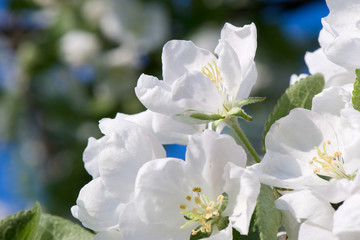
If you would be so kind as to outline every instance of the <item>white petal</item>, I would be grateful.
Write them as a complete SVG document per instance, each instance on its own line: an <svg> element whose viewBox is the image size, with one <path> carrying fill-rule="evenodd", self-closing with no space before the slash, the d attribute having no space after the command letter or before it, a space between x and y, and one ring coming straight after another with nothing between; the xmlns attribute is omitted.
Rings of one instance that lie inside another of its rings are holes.
<svg viewBox="0 0 360 240"><path fill-rule="evenodd" d="M206 129L202 134L195 135L190 139L186 154L186 162L191 173L195 176L197 175L206 181L210 187L209 189L206 194L215 198L222 193L222 190L225 184L225 180L223 177L225 165L229 162L231 162L238 166L242 167L246 167L246 154L242 147L237 144L234 139L227 135L221 135L215 132Z"/></svg>
<svg viewBox="0 0 360 240"><path fill-rule="evenodd" d="M324 75L325 81L325 87L334 86L339 86L343 85L347 83L353 83L355 79L355 75L354 71L349 71L341 66L334 63L330 61L324 53L322 47L313 52L307 52L305 55L305 61L308 67L311 74L320 73Z"/></svg>
<svg viewBox="0 0 360 240"><path fill-rule="evenodd" d="M226 229L221 230L223 231L217 232L216 234L212 234L209 238L206 239L213 240L231 240L233 239L232 228L230 224L229 225Z"/></svg>
<svg viewBox="0 0 360 240"><path fill-rule="evenodd" d="M219 57L218 60L218 65L226 90L227 94L233 97L234 101L243 80L242 71L238 57L236 53L226 41L220 40L217 48Z"/></svg>
<svg viewBox="0 0 360 240"><path fill-rule="evenodd" d="M325 48L324 51L330 60L337 64L345 67L346 68L352 69L359 68L360 66L359 61L360 63L360 58L359 54L356 53L360 51L360 36L355 38L351 38L347 36L340 36ZM360 29L357 30L360 32Z"/></svg>
<svg viewBox="0 0 360 240"><path fill-rule="evenodd" d="M325 89L320 93L315 96L312 101L312 111L314 111L320 113L329 113L338 116L340 116L340 112L351 100L351 92L347 91L341 87L331 87Z"/></svg>
<svg viewBox="0 0 360 240"><path fill-rule="evenodd" d="M226 23L223 28L221 32L221 40L225 40L234 50L238 56L241 65L241 69L243 73L244 77L250 69L254 59L257 46L257 36L256 27L254 23L249 24L242 27L236 27L228 23ZM215 50L215 53L219 54L219 48L218 50L219 44Z"/></svg>
<svg viewBox="0 0 360 240"><path fill-rule="evenodd" d="M256 82L258 75L256 65L254 61L250 66L250 68L246 75L243 78L237 97L237 99L242 98L246 98L249 96L252 89Z"/></svg>
<svg viewBox="0 0 360 240"><path fill-rule="evenodd" d="M176 121L173 117L166 115L147 110L138 114L130 115L119 113L116 116L116 118L124 119L128 121L134 122L150 131L154 133L159 140L161 144L181 144L186 145L188 142L188 136L202 131L206 127L203 125L191 125Z"/></svg>
<svg viewBox="0 0 360 240"><path fill-rule="evenodd" d="M296 82L297 82L302 79L307 77L310 75L305 74L295 75L297 74L292 74L290 78L290 85L292 85Z"/></svg>
<svg viewBox="0 0 360 240"><path fill-rule="evenodd" d="M133 122L124 120L122 119L121 115L120 115L113 119L105 118L99 121L99 127L101 131L105 134L111 135L116 134L123 138L125 142L131 141L132 142L139 142L141 144L145 141L149 141L145 145L141 145L142 147L152 152L152 158L161 158L165 156L165 151L161 144L158 140L153 134L153 132L146 129L147 126L143 127L134 121ZM150 117L143 114L144 119L138 121L142 123L146 125L147 124L142 122L146 121Z"/></svg>
<svg viewBox="0 0 360 240"><path fill-rule="evenodd" d="M108 191L102 183L100 178L96 178L84 186L80 191L77 201L76 200L77 205L72 207L71 211L74 217L79 219L85 227L92 229L96 231L101 231L109 229L115 227L118 223L119 212L123 206L115 196Z"/></svg>
<svg viewBox="0 0 360 240"><path fill-rule="evenodd" d="M229 204L227 208L224 212L224 214L229 213L230 217L229 218L232 227L239 231L242 234L247 236L249 228L251 218L253 214L260 189L260 183L257 177L253 174L248 172L244 169L229 163L228 168L230 181L229 179L225 187L225 192L231 192L231 195L229 195Z"/></svg>
<svg viewBox="0 0 360 240"><path fill-rule="evenodd" d="M172 99L171 87L164 82L165 81L160 81L156 78L148 75L142 74L138 80L137 86L135 87L135 91L136 95L145 107L153 111L165 114L172 115L183 112L183 109L179 106L173 104Z"/></svg>
<svg viewBox="0 0 360 240"><path fill-rule="evenodd" d="M334 210L330 204L330 203L320 198L310 191L308 190L304 190L286 194L281 197L277 200L275 202L276 207L281 210L289 210L298 222L306 221L311 222L328 229L332 229L332 217Z"/></svg>
<svg viewBox="0 0 360 240"><path fill-rule="evenodd" d="M98 140L94 138L90 137L88 140L88 144L84 151L83 155L83 159L85 168L90 175L94 178L100 177L99 176L98 160L97 157L107 139L107 137L103 137Z"/></svg>
<svg viewBox="0 0 360 240"><path fill-rule="evenodd" d="M120 225L120 230L124 237L124 239L139 239L160 240L165 239L163 240L185 239L189 238L191 230L185 229L180 230L180 228L175 230L172 228L164 224L157 224L149 223L147 224L140 219L137 213L137 210L134 203L133 203L126 206L122 212L120 218L119 227Z"/></svg>
<svg viewBox="0 0 360 240"><path fill-rule="evenodd" d="M315 240L325 240L323 239L330 240L338 240L329 229L325 229L317 225L313 224L310 222L306 222L302 224L301 225L299 232L299 240L310 240L308 239Z"/></svg>
<svg viewBox="0 0 360 240"><path fill-rule="evenodd" d="M337 210L334 215L334 224L333 233L341 239L345 239L354 240L359 239L360 233L360 194L356 194L347 199Z"/></svg>
<svg viewBox="0 0 360 240"><path fill-rule="evenodd" d="M192 72L195 71L201 72L202 68L212 61L216 60L215 56L210 52L208 50L202 49L196 46L190 41L185 41L173 40L166 43L163 49L162 59L163 69L163 77L165 82L170 85L176 80L182 76L186 73L190 71Z"/></svg>
<svg viewBox="0 0 360 240"><path fill-rule="evenodd" d="M179 159L167 158L169 159L160 159L154 160L143 165L139 172L136 180L135 197L136 205L139 214L139 218L147 224L151 223L156 224L165 224L173 227L173 229L179 229L185 222L179 206L186 201L185 197L190 193L191 193L194 186L188 184L189 180L184 170L185 162Z"/></svg>
<svg viewBox="0 0 360 240"><path fill-rule="evenodd" d="M132 198L136 176L139 169L144 163L156 158L157 153L155 155L151 144L156 143L154 137L136 129L137 128L129 128L125 133L129 135L113 134L107 144L98 156L99 166L99 171L102 179L107 188L114 194L116 194L121 202L127 203ZM139 146L141 146L141 151L139 151ZM165 153L161 154L164 158ZM162 148L160 144L159 148Z"/></svg>

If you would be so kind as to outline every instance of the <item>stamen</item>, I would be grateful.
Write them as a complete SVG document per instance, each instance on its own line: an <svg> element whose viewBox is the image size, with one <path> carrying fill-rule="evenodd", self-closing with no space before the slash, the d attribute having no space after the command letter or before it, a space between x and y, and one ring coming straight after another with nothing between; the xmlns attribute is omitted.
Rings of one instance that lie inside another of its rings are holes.
<svg viewBox="0 0 360 240"><path fill-rule="evenodd" d="M202 73L203 74L211 80L222 94L224 94L225 93L223 83L223 79L221 76L220 71L215 61L210 62L212 63L208 63L208 66L204 66L201 71Z"/></svg>
<svg viewBox="0 0 360 240"><path fill-rule="evenodd" d="M216 201L211 200L206 194L201 193L201 187L194 187L193 191L196 196L192 198L191 196L187 196L184 198L188 201L194 200L195 206L191 211L183 211L181 212L184 216L187 221L185 224L180 227L182 229L191 224L198 222L200 224L190 232L192 235L196 235L198 232L207 233L212 233L212 226L217 226L218 222L224 217L220 214L226 209L228 202L228 198L225 192L217 197ZM187 208L187 204L181 204L180 207L183 210Z"/></svg>
<svg viewBox="0 0 360 240"><path fill-rule="evenodd" d="M184 204L182 204L178 207L181 207L179 208L185 210L186 209L186 205Z"/></svg>
<svg viewBox="0 0 360 240"><path fill-rule="evenodd" d="M313 173L337 179L345 178L349 179L352 177L349 175L347 175L343 167L344 160L342 157L342 153L340 152L333 152L333 154L332 155L327 152L326 145L331 145L331 142L329 140L322 144L322 152L318 147L314 147L316 148L318 157L313 157L309 162L310 165L313 165ZM314 163L318 163L315 166Z"/></svg>

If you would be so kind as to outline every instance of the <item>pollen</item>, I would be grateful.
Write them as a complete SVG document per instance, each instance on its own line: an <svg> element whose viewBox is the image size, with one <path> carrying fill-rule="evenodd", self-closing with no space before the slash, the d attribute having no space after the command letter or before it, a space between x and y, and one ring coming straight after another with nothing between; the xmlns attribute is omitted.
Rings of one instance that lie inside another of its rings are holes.
<svg viewBox="0 0 360 240"><path fill-rule="evenodd" d="M217 198L218 203L219 202L222 202L224 198L224 196L223 195L219 195Z"/></svg>
<svg viewBox="0 0 360 240"><path fill-rule="evenodd" d="M192 203L194 207L190 210L185 210L187 206L186 204L181 204L180 208L184 210L181 213L187 221L179 228L182 229L189 225L195 225L190 235L195 235L200 232L205 233L209 233L211 234L213 226L217 226L217 224L222 218L227 217L221 215L226 208L228 204L228 195L225 193L219 194L216 200L212 200L209 196L203 193L200 187L194 187L192 191L195 196L193 197L188 195L184 197L187 201Z"/></svg>
<svg viewBox="0 0 360 240"><path fill-rule="evenodd" d="M316 175L320 175L325 176L336 179L340 179L344 178L351 179L352 177L351 175L347 175L343 167L344 160L340 151L334 151L331 155L328 151L327 147L328 145L331 149L332 148L330 139L328 140L322 144L322 149L321 149L317 147L313 147L315 148L317 152L317 156L313 157L312 160L309 161L309 165L313 165L313 173Z"/></svg>
<svg viewBox="0 0 360 240"><path fill-rule="evenodd" d="M207 66L202 67L202 71L201 69L202 74L209 78L215 85L220 92L224 94L224 88L223 83L224 81L222 77L219 69L215 61L211 61L213 62L209 62Z"/></svg>

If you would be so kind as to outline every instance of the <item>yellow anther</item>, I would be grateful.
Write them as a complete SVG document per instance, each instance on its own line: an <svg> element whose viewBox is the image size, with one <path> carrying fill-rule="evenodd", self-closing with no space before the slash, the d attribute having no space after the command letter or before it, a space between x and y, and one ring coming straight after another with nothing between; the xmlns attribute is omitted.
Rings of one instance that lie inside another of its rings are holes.
<svg viewBox="0 0 360 240"><path fill-rule="evenodd" d="M186 205L185 204L182 204L179 206L181 210L182 208L183 210L186 209Z"/></svg>
<svg viewBox="0 0 360 240"><path fill-rule="evenodd" d="M220 211L217 210L213 211L213 215L216 216L220 215L219 214L219 212Z"/></svg>
<svg viewBox="0 0 360 240"><path fill-rule="evenodd" d="M328 140L327 143L329 145L332 143Z"/></svg>
<svg viewBox="0 0 360 240"><path fill-rule="evenodd" d="M200 230L203 234L205 232L205 228L203 227L201 227Z"/></svg>
<svg viewBox="0 0 360 240"><path fill-rule="evenodd" d="M313 171L314 174L316 174L320 172L320 169L318 168L314 168Z"/></svg>
<svg viewBox="0 0 360 240"><path fill-rule="evenodd" d="M197 231L193 229L191 233L191 235L196 235L197 233Z"/></svg>
<svg viewBox="0 0 360 240"><path fill-rule="evenodd" d="M199 221L201 225L204 225L206 222L207 221L203 218L200 218Z"/></svg>
<svg viewBox="0 0 360 240"><path fill-rule="evenodd" d="M217 202L222 202L224 198L224 196L223 195L219 195L217 198Z"/></svg>
<svg viewBox="0 0 360 240"><path fill-rule="evenodd" d="M211 201L208 206L212 209L213 207L214 209L215 203L214 201Z"/></svg>
<svg viewBox="0 0 360 240"><path fill-rule="evenodd" d="M213 216L212 212L206 212L204 217L206 218L204 219L209 219Z"/></svg>
<svg viewBox="0 0 360 240"><path fill-rule="evenodd" d="M309 160L309 164L312 165L313 163L312 159L310 162Z"/></svg>
<svg viewBox="0 0 360 240"><path fill-rule="evenodd" d="M186 200L191 201L191 196L186 196Z"/></svg>
<svg viewBox="0 0 360 240"><path fill-rule="evenodd" d="M199 197L195 197L195 200L194 200L196 204L200 204L201 202L200 198Z"/></svg>
<svg viewBox="0 0 360 240"><path fill-rule="evenodd" d="M206 230L206 232L211 232L211 225L207 223L207 224L204 225L204 226Z"/></svg>
<svg viewBox="0 0 360 240"><path fill-rule="evenodd" d="M194 187L193 190L193 192L201 193L201 191L202 191L200 187Z"/></svg>
<svg viewBox="0 0 360 240"><path fill-rule="evenodd" d="M318 159L315 157L313 157L312 160L315 161Z"/></svg>

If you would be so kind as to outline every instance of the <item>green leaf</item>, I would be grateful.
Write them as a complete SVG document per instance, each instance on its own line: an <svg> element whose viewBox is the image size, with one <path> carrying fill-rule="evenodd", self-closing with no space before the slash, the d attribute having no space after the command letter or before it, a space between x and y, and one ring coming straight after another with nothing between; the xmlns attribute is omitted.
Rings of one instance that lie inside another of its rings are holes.
<svg viewBox="0 0 360 240"><path fill-rule="evenodd" d="M41 215L39 203L36 203L33 209L25 211L21 211L15 214L11 215L0 221L0 239L9 239L13 240L28 239L35 239L34 236L35 230L40 220L40 215Z"/></svg>
<svg viewBox="0 0 360 240"><path fill-rule="evenodd" d="M59 239L64 240L89 240L94 238L94 235L79 225L74 223L70 221L57 216L55 216L48 214L42 214L40 220L38 227L36 230L34 239L39 240L55 240Z"/></svg>
<svg viewBox="0 0 360 240"><path fill-rule="evenodd" d="M0 222L0 239L9 240L59 240L57 239L66 240L88 240L93 239L94 235L80 226L68 220L63 219L59 217L46 214L42 214L39 203L36 203L32 210L22 211L9 216Z"/></svg>
<svg viewBox="0 0 360 240"><path fill-rule="evenodd" d="M354 84L354 88L352 94L352 102L354 109L360 111L360 69L356 69L355 71L357 78L356 76L356 80Z"/></svg>
<svg viewBox="0 0 360 240"><path fill-rule="evenodd" d="M256 225L258 226L260 234L260 240L275 240L281 223L281 212L276 208L275 203L276 197L272 188L266 185L261 184L260 194L259 194L256 207Z"/></svg>
<svg viewBox="0 0 360 240"><path fill-rule="evenodd" d="M323 76L320 74L316 74L302 79L289 87L286 91L280 98L274 108L273 112L269 116L269 118L264 127L263 136L263 148L264 152L266 151L265 146L265 137L270 128L275 121L289 114L290 110L296 108L300 108L311 109L312 104L312 100L315 95L319 93L323 90L325 84Z"/></svg>

